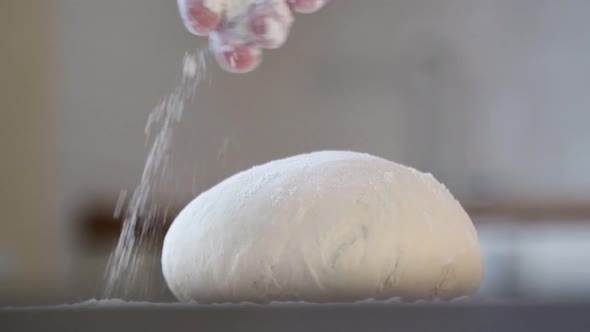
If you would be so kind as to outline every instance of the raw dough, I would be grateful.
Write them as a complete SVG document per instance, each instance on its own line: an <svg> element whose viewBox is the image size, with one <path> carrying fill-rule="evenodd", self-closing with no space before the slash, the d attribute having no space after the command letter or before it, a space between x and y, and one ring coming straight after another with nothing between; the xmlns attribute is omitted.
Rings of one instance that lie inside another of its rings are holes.
<svg viewBox="0 0 590 332"><path fill-rule="evenodd" d="M339 151L325 151L301 155L271 162L234 175L193 200L178 216L165 237L162 256L163 273L169 287L179 300L205 303L250 301L257 302L302 300L316 302L335 302L400 297L405 300L442 298L447 299L470 294L476 291L482 278L482 263L476 230L465 211L444 186L431 175L367 154Z"/></svg>

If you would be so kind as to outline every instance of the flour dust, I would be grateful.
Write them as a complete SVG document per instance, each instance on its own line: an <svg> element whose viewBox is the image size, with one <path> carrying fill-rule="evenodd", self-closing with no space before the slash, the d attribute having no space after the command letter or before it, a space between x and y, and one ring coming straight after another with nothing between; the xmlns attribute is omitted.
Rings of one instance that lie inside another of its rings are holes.
<svg viewBox="0 0 590 332"><path fill-rule="evenodd" d="M143 270L153 268L159 261L159 242L163 235L163 221L168 211L158 203L157 193L167 178L174 129L180 121L185 107L185 103L193 99L199 85L205 78L207 53L201 50L184 56L182 80L171 93L158 104L149 115L145 128L146 144L151 144L140 181L124 209L127 192L121 192L114 216L124 213L124 222L118 242L108 261L105 276L105 285L102 296L106 298L118 297L127 299L131 296L147 297L155 283L153 279L160 276L155 276L151 273L142 273Z"/></svg>

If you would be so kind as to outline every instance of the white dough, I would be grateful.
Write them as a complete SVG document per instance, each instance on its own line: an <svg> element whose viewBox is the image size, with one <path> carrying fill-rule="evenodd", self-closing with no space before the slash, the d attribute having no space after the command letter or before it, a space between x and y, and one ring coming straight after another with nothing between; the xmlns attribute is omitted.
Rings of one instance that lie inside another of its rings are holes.
<svg viewBox="0 0 590 332"><path fill-rule="evenodd" d="M338 151L326 151L301 155L271 162L234 175L197 197L179 214L166 235L162 256L163 275L174 295L181 301L193 300L201 303L250 301L257 302L302 300L316 302L333 302L400 297L407 300L440 298L447 299L471 294L476 291L482 278L482 263L476 231L468 215L447 189L431 175L367 154Z"/></svg>

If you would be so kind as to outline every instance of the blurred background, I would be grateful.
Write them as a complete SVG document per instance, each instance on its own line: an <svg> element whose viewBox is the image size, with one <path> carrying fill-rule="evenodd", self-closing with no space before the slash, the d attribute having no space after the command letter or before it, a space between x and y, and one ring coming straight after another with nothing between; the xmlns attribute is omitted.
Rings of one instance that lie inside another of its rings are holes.
<svg viewBox="0 0 590 332"><path fill-rule="evenodd" d="M589 0L524 0L520 1L454 0L335 0L317 15L299 15L287 45L279 50L265 53L265 61L257 71L246 75L230 75L210 63L206 80L175 131L170 176L159 196L175 212L192 198L233 173L270 160L320 149L345 149L372 153L434 174L460 200L473 219L480 236L485 264L485 280L477 296L486 299L553 300L590 300L590 32ZM121 219L112 217L121 192L131 194L138 183L149 147L143 129L151 109L179 83L184 53L206 45L205 40L191 36L181 24L174 1L146 0L56 0L52 1L0 0L0 305L72 302L99 296L107 260L121 229ZM161 283L148 298L159 301L172 300ZM159 274L157 265L144 273Z"/></svg>

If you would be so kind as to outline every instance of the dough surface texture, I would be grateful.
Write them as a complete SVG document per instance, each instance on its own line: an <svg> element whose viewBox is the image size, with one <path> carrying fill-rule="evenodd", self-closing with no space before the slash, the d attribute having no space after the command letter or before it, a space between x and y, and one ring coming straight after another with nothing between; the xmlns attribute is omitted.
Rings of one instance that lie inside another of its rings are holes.
<svg viewBox="0 0 590 332"><path fill-rule="evenodd" d="M162 254L162 270L169 288L179 300L204 303L289 301L338 302L399 297L405 300L426 299L449 299L474 293L481 282L483 269L477 233L468 215L450 192L431 175L367 154L342 151L321 151L269 162L232 176L200 195L185 207L172 224L165 238Z"/></svg>

